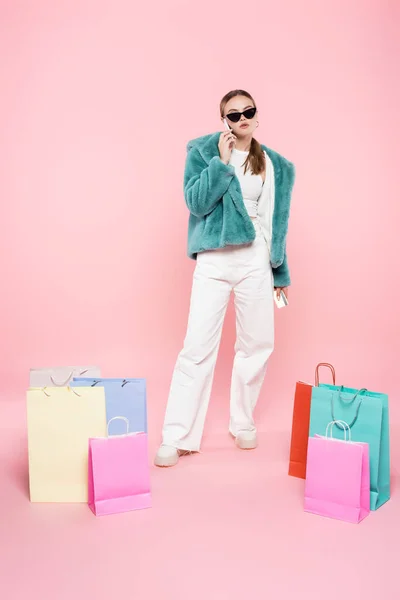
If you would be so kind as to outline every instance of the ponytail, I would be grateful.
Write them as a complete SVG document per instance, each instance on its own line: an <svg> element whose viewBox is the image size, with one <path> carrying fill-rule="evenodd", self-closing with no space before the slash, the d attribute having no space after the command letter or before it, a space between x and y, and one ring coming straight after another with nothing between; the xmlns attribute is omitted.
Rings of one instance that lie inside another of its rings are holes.
<svg viewBox="0 0 400 600"><path fill-rule="evenodd" d="M251 141L250 149L248 155L244 164L244 174L249 168L254 175L261 174L265 169L266 166L265 161L265 156L261 146L259 142L253 137Z"/></svg>

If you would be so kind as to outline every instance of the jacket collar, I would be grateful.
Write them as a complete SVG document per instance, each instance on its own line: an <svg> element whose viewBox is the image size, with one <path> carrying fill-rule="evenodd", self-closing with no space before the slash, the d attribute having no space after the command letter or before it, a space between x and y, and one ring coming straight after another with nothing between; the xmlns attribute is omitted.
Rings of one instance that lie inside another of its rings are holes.
<svg viewBox="0 0 400 600"><path fill-rule="evenodd" d="M219 131L192 139L187 144L187 151L191 150L194 146L196 148L207 165L208 165L214 156L219 156L219 152L218 145L221 132ZM288 161L273 150L261 143L262 148L272 160L275 172L275 177L279 177L282 161L284 163Z"/></svg>
<svg viewBox="0 0 400 600"><path fill-rule="evenodd" d="M219 140L220 132L214 132L216 133L209 134L190 140L187 144L187 151L191 150L194 146L196 148L207 165L208 165L213 157L219 155L218 144Z"/></svg>

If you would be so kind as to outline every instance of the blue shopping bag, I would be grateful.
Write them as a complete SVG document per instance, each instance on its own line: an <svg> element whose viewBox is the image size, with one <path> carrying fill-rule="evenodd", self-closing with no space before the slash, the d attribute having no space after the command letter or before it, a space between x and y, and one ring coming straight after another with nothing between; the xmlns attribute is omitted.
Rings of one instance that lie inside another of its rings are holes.
<svg viewBox="0 0 400 600"><path fill-rule="evenodd" d="M104 387L106 402L106 417L108 422L117 417L125 417L129 423L129 433L139 432L143 432L147 433L147 410L146 387L146 380L142 378L130 378L126 379L118 378L88 378L74 377L70 385L73 387L87 387L100 386ZM110 435L119 435L127 432L121 420L114 420L110 426Z"/></svg>
<svg viewBox="0 0 400 600"><path fill-rule="evenodd" d="M370 462L370 510L375 510L390 499L390 462L388 394L374 392L364 389L360 390L321 383L319 387L314 387L312 391L309 436L324 435L328 423L333 420L342 420L349 424L351 431L351 439L356 442L364 442L369 444ZM344 433L339 426L334 426L334 437L340 438Z"/></svg>

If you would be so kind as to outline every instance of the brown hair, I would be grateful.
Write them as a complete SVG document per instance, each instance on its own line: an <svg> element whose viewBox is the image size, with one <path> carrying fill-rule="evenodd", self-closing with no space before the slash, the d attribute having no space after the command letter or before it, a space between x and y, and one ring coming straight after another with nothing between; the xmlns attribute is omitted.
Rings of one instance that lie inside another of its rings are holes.
<svg viewBox="0 0 400 600"><path fill-rule="evenodd" d="M259 142L253 137L251 143L248 155L244 164L244 171L245 173L249 167L255 175L262 173L265 169L265 158L264 153ZM225 106L230 99L237 96L244 96L250 99L255 108L256 106L254 100L250 94L243 90L237 89L229 92L223 97L220 103L220 111L221 117L224 117Z"/></svg>

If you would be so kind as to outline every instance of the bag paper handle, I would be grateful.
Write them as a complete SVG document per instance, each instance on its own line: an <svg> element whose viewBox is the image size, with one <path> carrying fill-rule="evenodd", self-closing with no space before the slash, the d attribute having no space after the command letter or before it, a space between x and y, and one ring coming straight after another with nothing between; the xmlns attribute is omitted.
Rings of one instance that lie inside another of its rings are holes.
<svg viewBox="0 0 400 600"><path fill-rule="evenodd" d="M102 383L103 380L101 379L97 379L99 380L95 380L92 384L91 387L95 387L98 383ZM122 382L121 387L123 387L130 382L125 379Z"/></svg>
<svg viewBox="0 0 400 600"><path fill-rule="evenodd" d="M109 426L112 421L118 420L122 420L126 423L127 429L126 433L128 434L129 432L129 422L127 418L122 416L117 416L110 419L107 424L107 437L109 437Z"/></svg>
<svg viewBox="0 0 400 600"><path fill-rule="evenodd" d="M345 404L350 405L355 401L359 394L369 391L365 388L362 388L356 392L353 397L349 400L345 400L340 396L344 386L341 386L338 392L338 400ZM357 420L359 412L362 402L362 396L357 405L355 415L353 419L349 424L350 429L354 425ZM336 421L334 414L334 393L332 393L331 398L331 412L332 418L336 425Z"/></svg>
<svg viewBox="0 0 400 600"><path fill-rule="evenodd" d="M50 379L54 386L61 387L65 387L70 381L73 376L73 370L64 382L56 382L53 376L50 376Z"/></svg>
<svg viewBox="0 0 400 600"><path fill-rule="evenodd" d="M81 397L82 397L82 395L78 393L75 389L69 386L64 386L62 387L67 387L67 390L71 392L72 391L76 396ZM51 397L51 394L46 391L49 388L46 386L40 389L47 397Z"/></svg>
<svg viewBox="0 0 400 600"><path fill-rule="evenodd" d="M56 382L53 376L50 376L50 379L54 386L59 387L65 387L71 380L74 374L74 370L73 372L72 370L70 374L64 382L59 382L61 383ZM87 372L89 370L87 369L85 370L84 370L78 375L81 376Z"/></svg>
<svg viewBox="0 0 400 600"><path fill-rule="evenodd" d="M367 388L362 388L356 392L356 394L351 399L347 400L341 397L341 393L343 393L344 386L343 385L339 388L338 392L338 396L339 400L343 402L345 404L352 404L359 394L363 393L364 392L368 392Z"/></svg>
<svg viewBox="0 0 400 600"><path fill-rule="evenodd" d="M344 441L351 441L351 431L350 427L348 423L342 420L336 420L329 422L326 428L325 437L328 438L328 430L330 427L330 439L333 439L333 426L336 425L341 429L344 431ZM348 440L347 437L347 432L348 434Z"/></svg>
<svg viewBox="0 0 400 600"><path fill-rule="evenodd" d="M336 385L336 376L334 367L329 363L320 363L316 366L315 375L315 386L318 387L319 385L319 368L322 366L328 367L331 371L332 375L333 385Z"/></svg>

